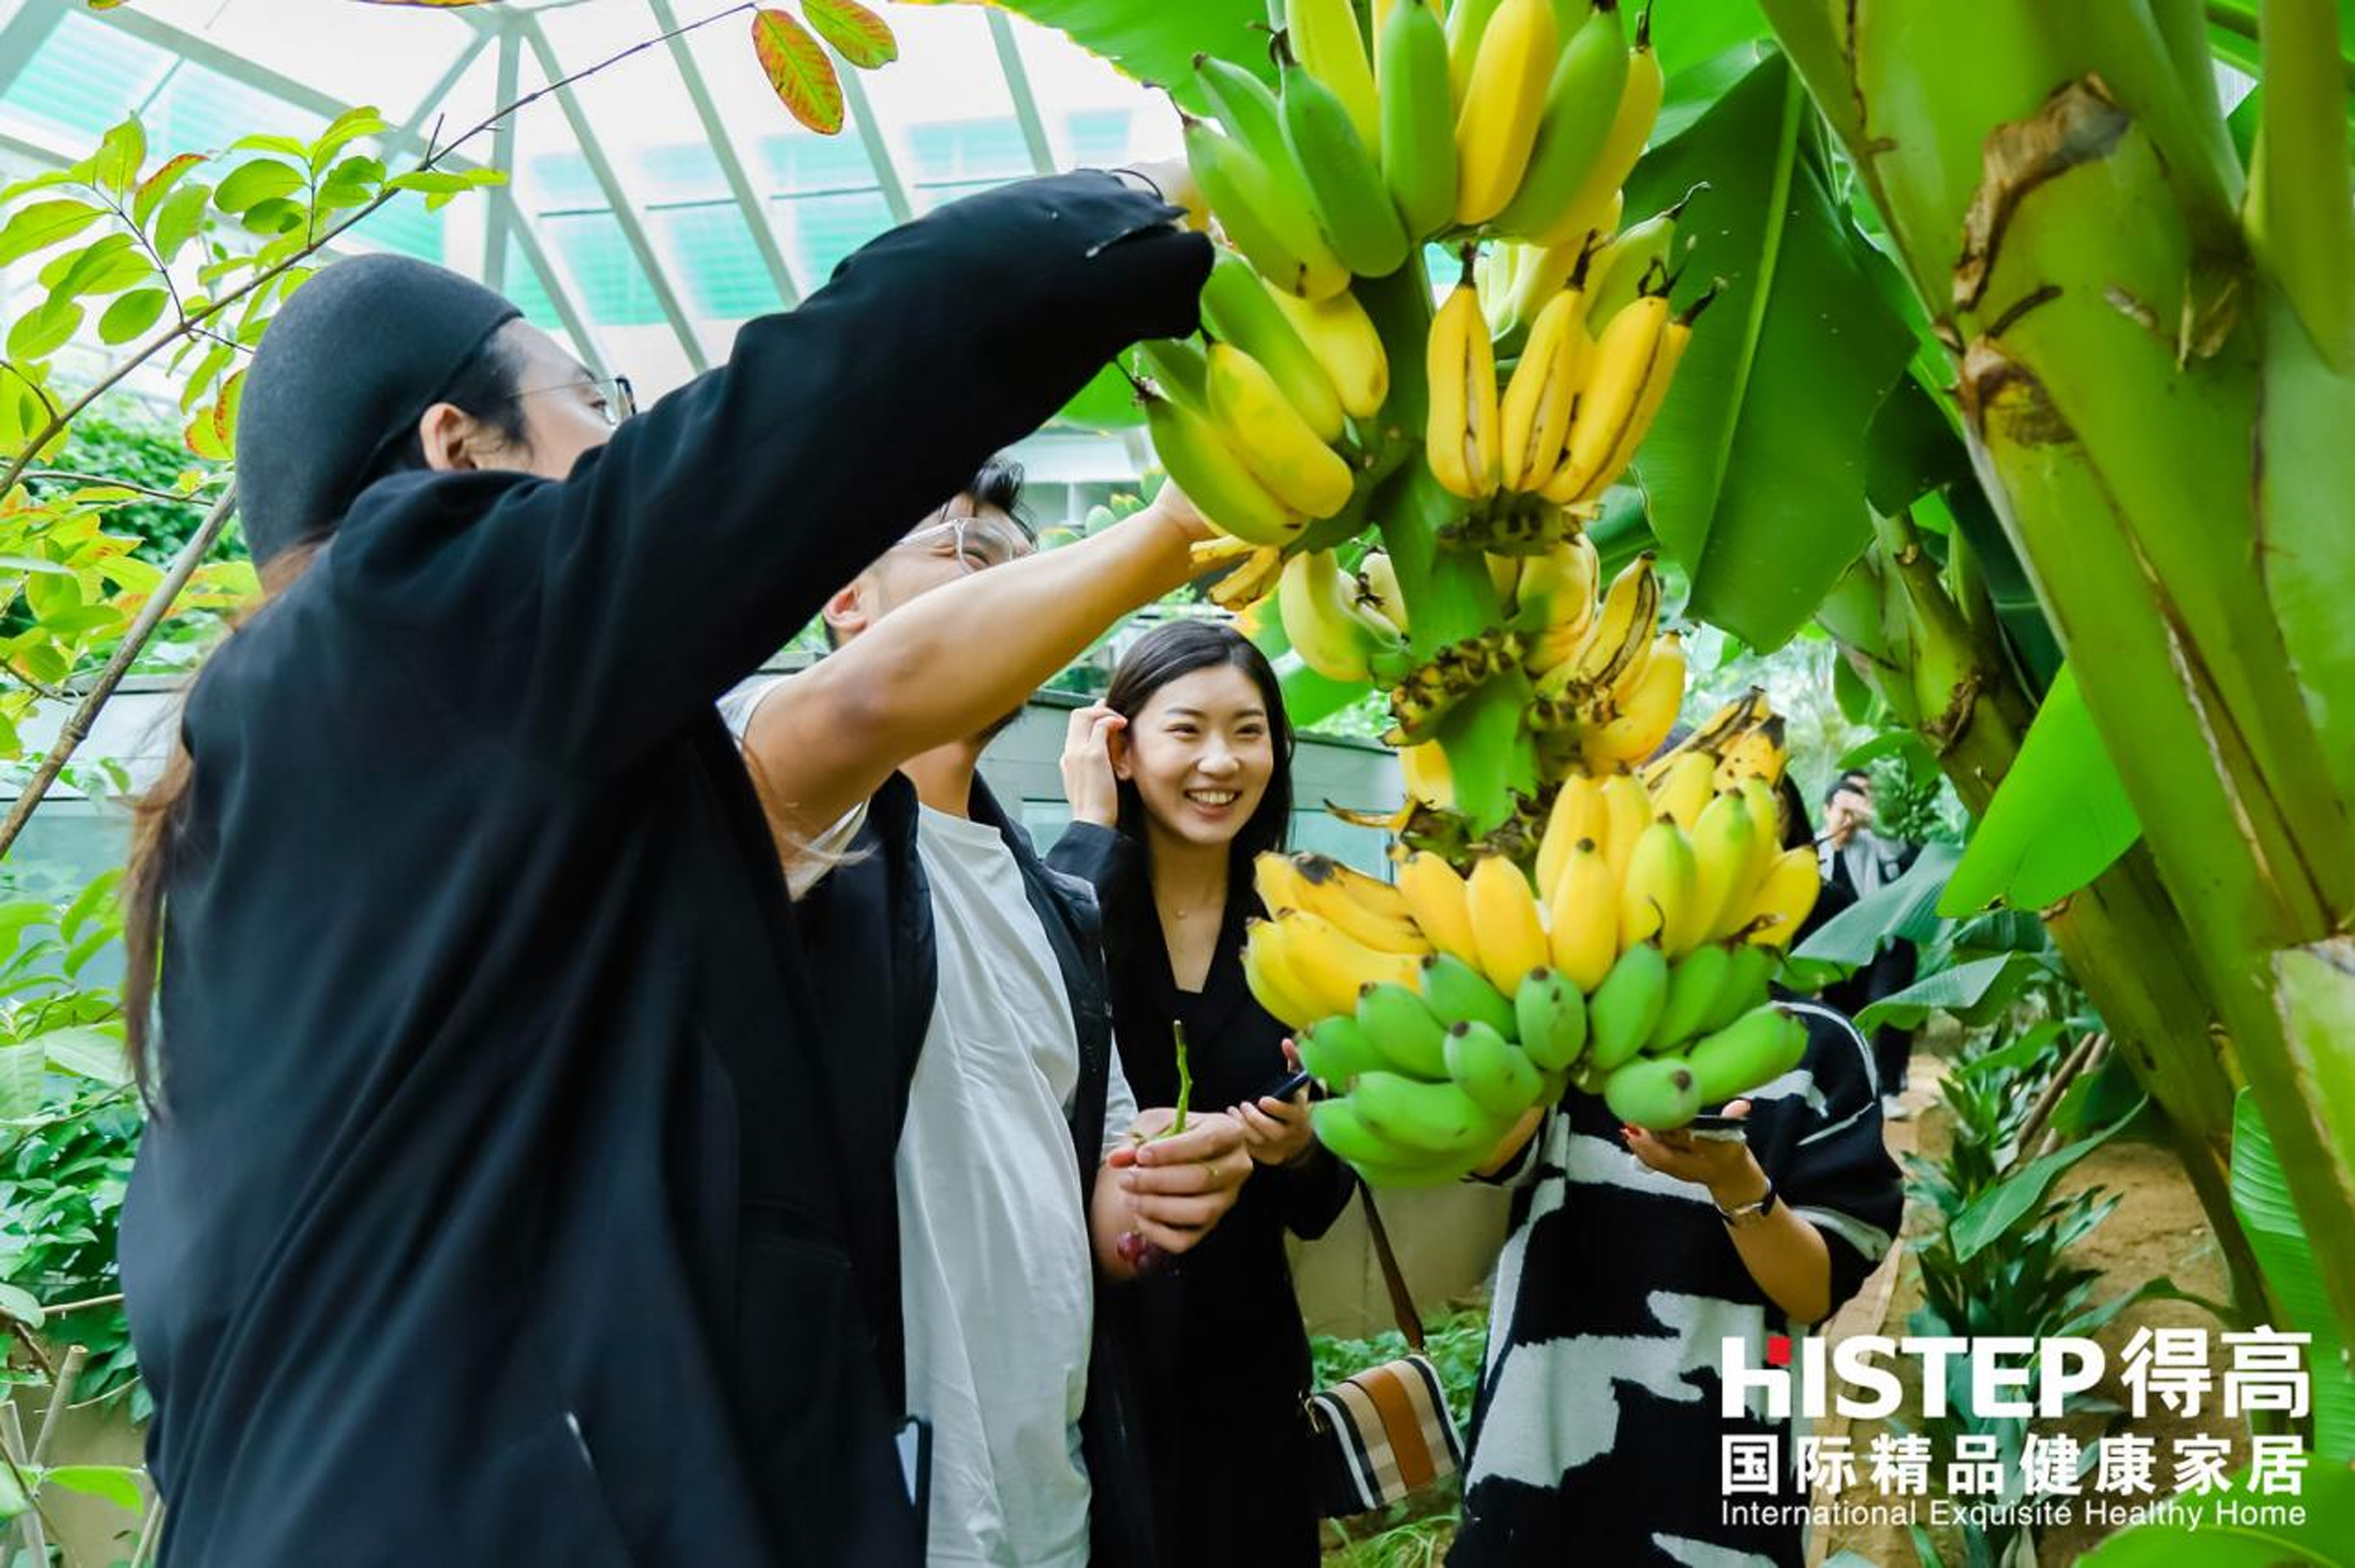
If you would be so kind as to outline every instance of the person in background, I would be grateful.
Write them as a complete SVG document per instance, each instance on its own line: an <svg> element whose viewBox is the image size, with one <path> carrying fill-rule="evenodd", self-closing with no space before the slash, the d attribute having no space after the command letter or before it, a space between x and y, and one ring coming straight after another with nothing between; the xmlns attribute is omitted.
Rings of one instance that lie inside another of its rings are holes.
<svg viewBox="0 0 2355 1568"><path fill-rule="evenodd" d="M412 258L369 254L327 266L288 298L248 368L237 441L237 502L268 596L194 677L169 770L138 805L125 897L130 1062L153 1108L122 1213L121 1265L133 1339L155 1408L147 1451L165 1508L160 1560L176 1568L310 1564L914 1564L921 1552L852 1257L860 1218L845 1200L845 1153L875 1140L876 1105L839 1094L832 1060L871 1043L812 1010L796 926L754 793L713 703L905 525L956 490L989 453L1045 420L1131 341L1192 331L1210 246L1175 227L1161 178L1097 171L1014 184L950 204L862 248L797 309L745 324L727 362L636 416L627 384L585 367L490 289Z"/></svg>
<svg viewBox="0 0 2355 1568"><path fill-rule="evenodd" d="M1919 846L1892 842L1876 832L1871 774L1853 768L1842 774L1826 793L1826 830L1816 848L1826 885L1814 919L1819 924L1904 874L1919 854ZM1882 945L1870 962L1824 991L1824 1000L1853 1017L1873 1003L1910 986L1917 972L1918 953L1911 940L1894 936ZM1900 1120L1908 1114L1900 1097L1907 1089L1912 1033L1883 1023L1872 1031L1875 1060L1885 1117Z"/></svg>
<svg viewBox="0 0 2355 1568"><path fill-rule="evenodd" d="M1746 1367L1767 1366L1773 1339L1806 1333L1852 1297L1892 1246L1902 1214L1902 1177L1886 1150L1868 1050L1851 1024L1830 1008L1777 994L1807 1024L1808 1046L1798 1068L1724 1108L1742 1122L1738 1136L1645 1131L1620 1124L1599 1097L1577 1093L1526 1117L1492 1159L1486 1177L1513 1189L1508 1236L1496 1269L1488 1339L1467 1461L1463 1522L1448 1561L1454 1568L1559 1564L1569 1543L1579 1560L1621 1567L1699 1562L1799 1568L1805 1558L1802 1526L1727 1522L1726 1437L1775 1440L1775 1504L1802 1503L1792 1420L1769 1420L1759 1398L1736 1420L1719 1414L1723 1341L1740 1340ZM1808 822L1785 801L1784 848L1809 843Z"/></svg>
<svg viewBox="0 0 2355 1568"><path fill-rule="evenodd" d="M1319 1560L1318 1519L1302 1403L1310 1384L1310 1353L1285 1253L1286 1233L1309 1240L1324 1234L1355 1190L1352 1172L1310 1137L1305 1090L1280 1100L1270 1093L1299 1063L1285 1028L1248 992L1241 960L1257 854L1282 849L1291 816L1292 738L1275 675L1262 653L1229 624L1192 619L1167 622L1143 636L1122 656L1102 702L1073 713L1061 766L1073 818L1048 861L1094 885L1103 910L1119 1050L1130 1083L1157 1104L1178 1091L1174 1031L1184 1029L1196 1111L1231 1107L1259 1169L1224 1225L1175 1269L1142 1282L1136 1303L1145 1324L1144 1414L1162 1540L1171 1560L1299 1568Z"/></svg>
<svg viewBox="0 0 2355 1568"><path fill-rule="evenodd" d="M803 674L747 682L725 700L803 915L822 1009L861 1049L841 1070L894 1138L873 1138L849 1172L877 1252L867 1274L897 1277L896 1296L869 1301L887 1382L931 1430L928 1559L933 1564L1045 1568L1152 1563L1157 1544L1129 1402L1124 1291L1145 1246L1184 1255L1222 1221L1253 1165L1235 1118L1199 1113L1175 1137L1172 1090L1148 1082L1142 1115L1114 1049L1097 911L1087 886L1046 868L977 774L981 753L1033 690L1123 614L1185 583L1205 523L1173 486L1137 516L1043 555L1019 517L1020 467L995 458L825 603L832 653Z"/></svg>

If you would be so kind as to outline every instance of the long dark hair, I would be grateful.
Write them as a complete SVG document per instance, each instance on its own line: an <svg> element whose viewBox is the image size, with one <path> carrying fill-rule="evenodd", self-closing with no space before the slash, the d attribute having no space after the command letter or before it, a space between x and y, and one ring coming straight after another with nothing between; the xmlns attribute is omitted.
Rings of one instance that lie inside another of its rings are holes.
<svg viewBox="0 0 2355 1568"><path fill-rule="evenodd" d="M158 1107L152 1073L153 1025L160 966L165 892L194 776L194 762L176 721L173 752L154 785L132 800L131 849L121 889L126 964L122 994L128 1065L151 1111ZM431 403L450 402L512 446L528 445L528 421L517 396L520 361L504 333L494 332L471 354ZM274 555L260 570L262 594L236 617L231 637L300 580L330 540L336 520L327 520L317 531ZM413 426L402 440L389 440L358 489L394 474L429 468L422 442Z"/></svg>
<svg viewBox="0 0 2355 1568"><path fill-rule="evenodd" d="M1230 844L1228 897L1251 886L1251 862L1261 851L1284 848L1292 812L1291 767L1296 740L1285 710L1279 680L1263 653L1231 625L1200 618L1166 621L1138 639L1122 657L1104 698L1105 704L1132 722L1154 694L1175 680L1202 670L1228 666L1241 670L1259 688L1267 713L1274 765L1262 800ZM1146 809L1133 782L1119 784L1118 829L1142 842L1145 838Z"/></svg>

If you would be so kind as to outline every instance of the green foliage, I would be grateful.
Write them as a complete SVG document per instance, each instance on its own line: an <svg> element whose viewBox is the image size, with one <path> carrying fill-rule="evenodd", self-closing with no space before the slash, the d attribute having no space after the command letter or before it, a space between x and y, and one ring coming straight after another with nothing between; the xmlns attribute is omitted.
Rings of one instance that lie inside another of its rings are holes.
<svg viewBox="0 0 2355 1568"><path fill-rule="evenodd" d="M2355 1373L2348 1369L2346 1341L2340 1333L2305 1230L2293 1204L2273 1142L2248 1090L2236 1098L2231 1167L2233 1205L2246 1229L2272 1298L2280 1306L2285 1320L2277 1326L2312 1334L2304 1358L2310 1375L2314 1423L2312 1451L2318 1463L2355 1463Z"/></svg>

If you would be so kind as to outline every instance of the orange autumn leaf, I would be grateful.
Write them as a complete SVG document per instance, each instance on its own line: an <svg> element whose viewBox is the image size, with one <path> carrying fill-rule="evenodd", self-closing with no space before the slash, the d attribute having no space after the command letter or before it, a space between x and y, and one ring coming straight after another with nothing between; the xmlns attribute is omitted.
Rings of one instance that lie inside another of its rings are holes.
<svg viewBox="0 0 2355 1568"><path fill-rule="evenodd" d="M844 122L844 97L831 59L817 40L788 13L772 8L759 8L754 16L753 32L755 53L766 76L789 112L804 126L824 136L838 133Z"/></svg>
<svg viewBox="0 0 2355 1568"><path fill-rule="evenodd" d="M874 70L898 58L899 51L896 38L885 21L855 0L803 0L803 12L810 26L853 66L865 70Z"/></svg>

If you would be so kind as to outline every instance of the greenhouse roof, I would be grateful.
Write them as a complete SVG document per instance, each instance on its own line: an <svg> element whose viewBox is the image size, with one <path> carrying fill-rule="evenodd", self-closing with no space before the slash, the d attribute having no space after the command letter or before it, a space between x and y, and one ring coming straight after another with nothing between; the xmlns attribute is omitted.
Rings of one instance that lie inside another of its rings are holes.
<svg viewBox="0 0 2355 1568"><path fill-rule="evenodd" d="M875 72L842 71L849 121L838 136L821 137L794 122L760 71L742 12L646 49L526 106L497 130L473 137L458 157L505 170L510 184L430 213L416 200L395 203L352 232L355 240L439 261L500 287L590 362L658 394L723 357L737 324L813 292L843 256L871 235L958 195L1035 171L1172 154L1177 121L1157 96L1052 32L986 6L877 5L899 38L900 59ZM495 107L723 8L710 0L547 0L443 9L307 0L148 0L96 12L73 0L0 0L0 161L52 164L86 155L106 127L136 112L155 149L213 150L256 131L311 137L345 108L371 104L398 127L386 159L412 158L488 119ZM1132 475L1134 451L1112 438L1067 476L1071 479Z"/></svg>

